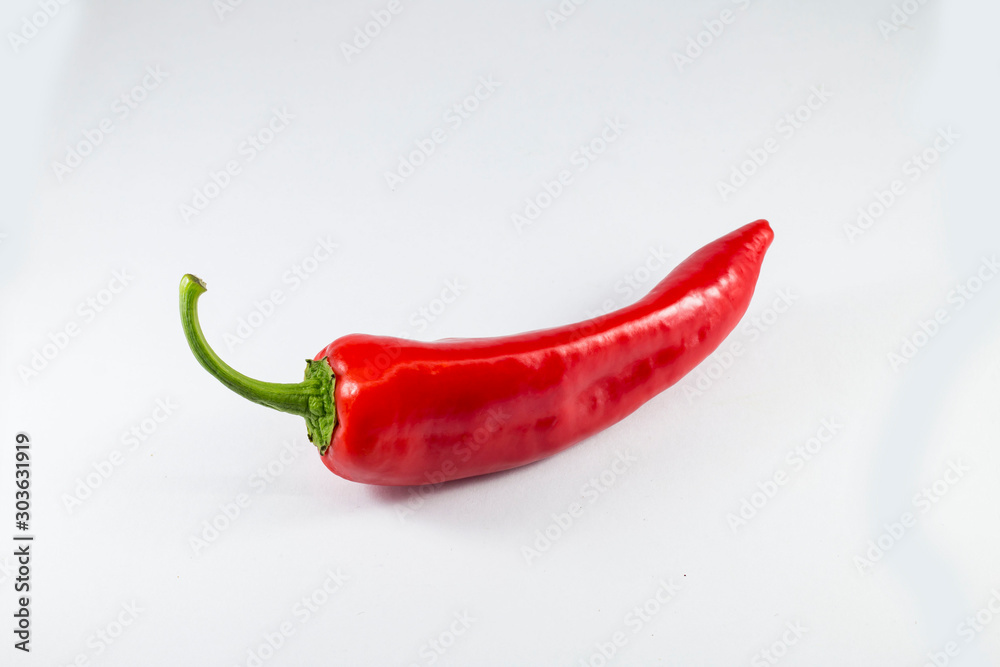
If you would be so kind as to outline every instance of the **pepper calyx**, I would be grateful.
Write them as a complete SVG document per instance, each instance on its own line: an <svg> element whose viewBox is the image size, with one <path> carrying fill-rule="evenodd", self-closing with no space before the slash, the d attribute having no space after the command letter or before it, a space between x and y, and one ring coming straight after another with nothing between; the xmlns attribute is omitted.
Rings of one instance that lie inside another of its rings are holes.
<svg viewBox="0 0 1000 667"><path fill-rule="evenodd" d="M325 454L331 443L333 431L337 421L334 394L336 379L335 374L326 358L318 360L306 360L306 367L304 384L313 384L316 388L316 393L308 399L308 413L305 417L306 421L308 438L318 449L321 455Z"/></svg>

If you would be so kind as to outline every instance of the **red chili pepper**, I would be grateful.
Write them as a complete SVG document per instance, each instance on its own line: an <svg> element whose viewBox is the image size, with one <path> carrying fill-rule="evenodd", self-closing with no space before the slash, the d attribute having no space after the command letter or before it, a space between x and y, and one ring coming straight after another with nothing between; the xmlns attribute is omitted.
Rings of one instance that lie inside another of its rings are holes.
<svg viewBox="0 0 1000 667"><path fill-rule="evenodd" d="M180 281L182 323L192 351L206 369L234 391L260 404L306 417L310 440L317 445L329 470L356 482L386 485L416 485L442 482L516 467L547 457L623 419L651 398L677 382L716 349L737 324L749 306L765 252L774 237L768 222L760 219L712 243L685 260L639 302L585 322L501 338L457 339L428 342L355 334L339 338L307 362L306 381L296 384L269 384L243 376L224 363L207 345L197 319L197 299L206 289L203 282L189 274Z"/></svg>

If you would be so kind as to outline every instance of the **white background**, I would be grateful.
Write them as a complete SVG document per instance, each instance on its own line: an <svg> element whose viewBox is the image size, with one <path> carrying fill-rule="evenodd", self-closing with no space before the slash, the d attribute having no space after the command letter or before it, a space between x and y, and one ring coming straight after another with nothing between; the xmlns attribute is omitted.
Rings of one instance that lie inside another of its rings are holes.
<svg viewBox="0 0 1000 667"><path fill-rule="evenodd" d="M11 0L2 10L3 162L0 256L3 542L13 537L13 440L19 430L32 437L32 653L13 650L13 541L0 552L2 664L431 665L602 665L601 644L625 638L607 665L919 665L1000 663L1000 621L962 628L1000 589L999 485L1000 281L993 280L960 309L954 295L1000 247L996 210L998 140L996 4L968 0L908 2L913 15L892 31L892 2L614 2L591 0L557 23L558 2L401 2L402 11L349 60L342 49L387 3L245 2L222 14L209 0L157 3L70 1L45 21L37 1ZM670 270L645 271L653 250L671 253L671 265L724 233L763 216L776 232L747 321L733 336L746 350L698 396L695 373L621 423L551 459L515 471L451 484L427 493L358 485L330 474L306 444L302 420L256 406L229 392L197 365L183 339L177 313L177 281L189 271L209 282L200 306L205 333L224 359L253 378L295 382L306 359L340 335L355 332L435 338L498 335L568 323L634 300ZM384 176L439 126L447 139L393 191ZM511 222L561 169L572 170L572 183L526 228ZM906 188L863 235L844 231L896 178ZM729 197L717 187L771 137L779 148ZM230 159L242 170L187 222L181 211ZM815 457L797 468L785 457L816 434L825 418L843 426ZM624 130L583 172L573 159L611 118ZM251 162L240 145L267 125L277 108L294 117ZM455 128L444 114L474 92L481 76L501 84ZM889 362L940 308L948 319L906 364ZM916 180L905 165L948 130L959 138ZM224 341L276 289L284 299L238 346ZM337 244L337 251L296 287L286 274L312 255L319 237ZM636 459L592 504L583 487L608 470L621 451ZM58 166L105 118L113 128L68 174ZM951 464L969 469L932 504L914 505L914 496L944 477ZM429 324L419 315L456 279L462 294ZM250 501L222 532L205 529L212 522L242 494ZM908 511L917 523L897 539L883 534ZM551 524L575 502L584 513L563 531ZM770 499L755 494L779 471L789 477ZM777 123L797 110L806 120L789 136ZM273 653L265 641L284 624L293 631ZM545 530L559 535L534 557L525 555ZM662 579L680 587L669 603L655 601ZM157 87L132 91L157 66L165 74ZM781 290L795 299L784 314L768 312ZM117 270L131 277L120 293L104 292ZM309 595L325 602L305 618L296 605ZM700 35L705 46L687 63L676 60ZM161 423L150 421L159 400L176 405ZM143 98L125 117L115 103L123 95ZM330 572L347 579L332 594L321 592ZM149 433L133 450L122 437L133 428ZM814 86L830 98L803 112ZM86 299L103 299L102 311L89 316ZM638 624L632 609L646 605L654 611ZM256 471L270 466L280 474L263 483Z"/></svg>

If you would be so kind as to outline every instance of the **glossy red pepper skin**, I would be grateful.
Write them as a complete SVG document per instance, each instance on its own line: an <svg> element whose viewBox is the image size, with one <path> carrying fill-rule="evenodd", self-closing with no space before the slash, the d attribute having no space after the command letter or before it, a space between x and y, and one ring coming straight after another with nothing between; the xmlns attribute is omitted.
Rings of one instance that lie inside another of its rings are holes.
<svg viewBox="0 0 1000 667"><path fill-rule="evenodd" d="M322 461L331 471L349 480L380 485L420 485L484 474L524 465L554 454L623 419L655 395L672 386L713 352L736 326L749 307L765 252L774 237L769 224L761 219L707 245L683 262L639 302L590 321L506 337L425 342L352 334L334 341L314 358L327 359L336 378L334 395L338 421Z"/></svg>

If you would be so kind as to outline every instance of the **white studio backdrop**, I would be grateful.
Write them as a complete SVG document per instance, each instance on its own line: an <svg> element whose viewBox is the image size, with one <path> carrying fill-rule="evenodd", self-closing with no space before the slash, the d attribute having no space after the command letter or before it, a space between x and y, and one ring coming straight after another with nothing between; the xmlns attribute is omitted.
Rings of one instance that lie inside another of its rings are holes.
<svg viewBox="0 0 1000 667"><path fill-rule="evenodd" d="M994 665L1000 662L1000 416L1000 288L995 197L998 154L996 4L969 0L626 2L311 2L10 0L0 14L4 115L0 280L2 308L0 595L4 665L883 665ZM621 423L548 460L501 474L423 489L365 487L330 475L306 440L303 420L255 406L228 391L198 366L183 340L176 289L184 272L206 280L201 323L220 356L252 378L296 383L305 358L352 331L430 339L506 334L570 323L634 302L691 251L759 217L770 220L776 235L746 320L731 336L743 354L719 354ZM30 653L16 644L19 535L30 534ZM16 437L30 436L30 526L15 527Z"/></svg>

